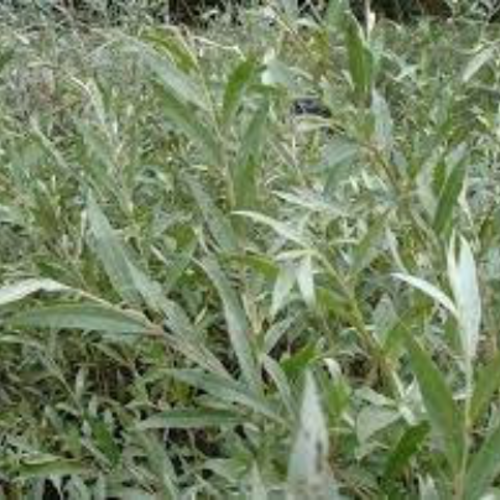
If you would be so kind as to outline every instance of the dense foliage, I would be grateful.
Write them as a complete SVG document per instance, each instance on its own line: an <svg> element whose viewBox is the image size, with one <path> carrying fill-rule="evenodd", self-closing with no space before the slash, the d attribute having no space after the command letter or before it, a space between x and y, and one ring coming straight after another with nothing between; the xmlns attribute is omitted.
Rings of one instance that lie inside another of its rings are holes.
<svg viewBox="0 0 500 500"><path fill-rule="evenodd" d="M385 20L360 25L343 1L337 0L322 19L301 16L285 1L240 11L238 25L221 16L199 32L156 24L131 8L121 25L68 23L30 9L1 11L0 37L0 498L14 499L67 498L71 499L340 498L498 499L495 483L500 472L499 355L500 240L499 27L467 16L445 21L424 18L404 27ZM316 99L328 114L294 114L296 99Z"/></svg>

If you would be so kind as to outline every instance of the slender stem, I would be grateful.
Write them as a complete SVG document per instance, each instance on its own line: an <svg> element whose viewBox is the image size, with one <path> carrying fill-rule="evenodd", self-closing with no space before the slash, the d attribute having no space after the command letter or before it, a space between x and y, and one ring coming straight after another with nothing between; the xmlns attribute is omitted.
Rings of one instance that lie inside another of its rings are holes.
<svg viewBox="0 0 500 500"><path fill-rule="evenodd" d="M471 409L471 404L473 385L473 370L471 362L467 360L466 373L466 395L464 409L463 436L464 449L463 452L459 470L455 480L455 498L458 500L464 499L466 482L467 469L470 447L470 435L472 422L470 417Z"/></svg>

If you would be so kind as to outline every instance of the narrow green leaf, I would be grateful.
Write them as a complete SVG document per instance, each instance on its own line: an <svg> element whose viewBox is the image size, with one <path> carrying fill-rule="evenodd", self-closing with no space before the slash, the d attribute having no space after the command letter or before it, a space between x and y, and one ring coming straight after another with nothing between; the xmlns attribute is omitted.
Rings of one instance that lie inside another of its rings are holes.
<svg viewBox="0 0 500 500"><path fill-rule="evenodd" d="M494 431L487 437L477 453L473 456L468 469L465 481L465 490L464 499L469 500L477 500L481 499L491 485L492 486L495 479L500 473L500 425L498 425Z"/></svg>
<svg viewBox="0 0 500 500"><path fill-rule="evenodd" d="M118 168L115 162L114 154L104 132L99 128L85 122L76 120L76 127L83 140L90 161L84 161L84 166L86 170L85 176L91 184L93 189L96 193L104 193L108 196L116 199L124 211L129 210L130 205L130 201L126 192L117 181L117 174Z"/></svg>
<svg viewBox="0 0 500 500"><path fill-rule="evenodd" d="M238 360L240 368L245 379L251 389L256 394L262 394L260 371L257 366L255 357L250 340L251 331L250 326L245 313L235 292L214 257L207 257L202 262L203 268L211 280L218 292L223 304L224 312L232 347Z"/></svg>
<svg viewBox="0 0 500 500"><path fill-rule="evenodd" d="M246 92L254 80L256 76L258 68L258 59L251 57L239 63L229 76L225 89L223 98L222 121L225 127L229 126L242 103Z"/></svg>
<svg viewBox="0 0 500 500"><path fill-rule="evenodd" d="M366 101L370 95L373 83L374 63L374 58L369 45L364 35L362 28L353 16L349 16L346 20L345 25L345 42L347 49L349 73L354 87L354 93L359 102Z"/></svg>
<svg viewBox="0 0 500 500"><path fill-rule="evenodd" d="M496 56L497 48L496 46L489 46L484 48L474 55L468 62L463 71L462 76L462 83L468 83L490 60L494 60Z"/></svg>
<svg viewBox="0 0 500 500"><path fill-rule="evenodd" d="M95 242L95 250L110 280L118 294L126 301L136 306L141 305L143 300L152 310L161 311L167 315L170 321L183 326L183 331L190 331L190 326L186 316L182 314L180 308L166 299L160 285L149 278L143 270L132 259L132 252L118 236L91 194L88 201L88 209L90 226Z"/></svg>
<svg viewBox="0 0 500 500"><path fill-rule="evenodd" d="M187 429L215 427L233 426L244 422L247 417L243 415L232 412L205 408L187 409L178 409L176 408L150 417L145 420L139 422L136 426L137 430L141 431L155 429Z"/></svg>
<svg viewBox="0 0 500 500"><path fill-rule="evenodd" d="M406 330L401 330L408 349L412 368L416 376L431 425L435 433L441 438L446 456L451 468L455 473L459 470L465 449L464 436L464 421L463 416L454 402L452 394L439 370L430 357Z"/></svg>
<svg viewBox="0 0 500 500"><path fill-rule="evenodd" d="M148 465L148 470L155 476L155 493L151 500L174 500L178 499L181 495L178 489L179 479L177 476L175 468L170 458L168 450L163 439L159 439L155 433L143 432L135 432L136 439L143 451L143 456ZM108 495L125 500L142 500L142 496L137 491L125 492L117 490L115 494L108 490ZM143 500L150 500L148 496Z"/></svg>
<svg viewBox="0 0 500 500"><path fill-rule="evenodd" d="M43 149L52 157L57 165L63 172L70 173L71 169L69 165L61 152L55 145L51 139L45 135L36 123L33 123L32 129L34 134L38 140Z"/></svg>
<svg viewBox="0 0 500 500"><path fill-rule="evenodd" d="M262 151L266 143L267 120L268 116L269 106L266 100L255 112L242 135L240 150L239 150L235 161L231 168L231 172L234 188L234 195L236 208L241 209L249 209L253 208L257 200L258 169L261 163L261 159Z"/></svg>
<svg viewBox="0 0 500 500"><path fill-rule="evenodd" d="M50 455L39 455L37 456L30 456L22 459L16 467L17 476L21 479L40 478L45 478L49 476L58 477L64 477L73 474L84 474L89 471L82 463L78 461Z"/></svg>
<svg viewBox="0 0 500 500"><path fill-rule="evenodd" d="M221 250L229 254L233 253L237 253L238 244L236 235L233 229L230 221L220 209L215 204L209 195L197 181L191 176L185 175L184 177L193 195L213 238L217 243Z"/></svg>
<svg viewBox="0 0 500 500"><path fill-rule="evenodd" d="M451 224L453 212L463 188L467 170L464 161L459 161L454 167L447 179L441 193L440 194L438 204L434 215L433 226L437 234L440 234Z"/></svg>
<svg viewBox="0 0 500 500"><path fill-rule="evenodd" d="M297 414L295 398L286 374L278 362L269 356L265 355L263 357L263 366L267 373L274 383L277 389L283 404L292 418L296 418Z"/></svg>
<svg viewBox="0 0 500 500"><path fill-rule="evenodd" d="M161 87L159 94L164 105L162 110L171 123L181 132L187 136L203 155L208 164L217 167L221 167L224 163L221 153L222 149L212 131L195 111L194 109L180 100L172 93Z"/></svg>
<svg viewBox="0 0 500 500"><path fill-rule="evenodd" d="M420 278L405 274L395 273L394 276L398 279L405 282L424 293L446 309L456 317L457 317L458 313L454 303L447 295L434 285Z"/></svg>
<svg viewBox="0 0 500 500"><path fill-rule="evenodd" d="M318 393L315 382L311 374L307 372L303 399L301 408L299 429L291 452L288 470L288 482L291 488L292 498L335 498L337 489L328 463L329 451L329 441L326 423L321 407Z"/></svg>
<svg viewBox="0 0 500 500"><path fill-rule="evenodd" d="M71 288L56 281L49 279L28 279L4 286L0 289L0 307L19 301L38 292L47 292L49 293L74 291Z"/></svg>
<svg viewBox="0 0 500 500"><path fill-rule="evenodd" d="M408 428L402 436L390 454L385 465L384 477L384 481L387 482L394 480L402 473L408 465L411 459L418 450L429 433L430 428L427 422L422 423Z"/></svg>
<svg viewBox="0 0 500 500"><path fill-rule="evenodd" d="M475 358L479 339L482 311L478 280L475 262L471 247L463 237L461 241L458 259L458 262L456 258L455 240L451 243L448 254L448 275L455 299L460 330L463 351L468 365L471 366Z"/></svg>
<svg viewBox="0 0 500 500"><path fill-rule="evenodd" d="M500 351L497 351L496 355L489 362L479 373L477 380L474 385L474 390L471 401L470 408L470 420L473 423L483 416L493 396L500 387Z"/></svg>
<svg viewBox="0 0 500 500"><path fill-rule="evenodd" d="M367 268L377 256L380 251L381 243L385 234L385 230L387 223L387 219L386 214L383 214L378 217L374 223L370 225L368 230L359 243L354 251L352 268L351 272L355 275L357 275Z"/></svg>
<svg viewBox="0 0 500 500"><path fill-rule="evenodd" d="M140 38L146 41L149 45L153 46L155 50L160 56L165 55L171 60L175 67L184 74L188 74L192 71L197 70L198 66L197 56L194 48L182 33L182 30L177 26L168 26L161 25L147 30Z"/></svg>
<svg viewBox="0 0 500 500"><path fill-rule="evenodd" d="M273 194L281 200L316 214L324 214L331 217L346 217L350 214L339 205L334 203L332 199L325 193L316 192L312 189L295 189L292 191L284 191L274 190Z"/></svg>
<svg viewBox="0 0 500 500"><path fill-rule="evenodd" d="M119 291L120 295L124 298L129 298L135 304L141 303L141 298L152 310L164 313L165 326L174 334L164 336L169 345L205 369L219 373L225 373L224 367L208 348L199 342L195 337L195 329L185 312L180 306L166 298L159 284L151 279L135 264L131 261L129 251L115 233L104 214L91 195L89 203L89 219L96 243L96 249L100 259L111 281Z"/></svg>
<svg viewBox="0 0 500 500"><path fill-rule="evenodd" d="M333 189L359 170L355 166L359 164L360 152L360 146L346 139L337 138L333 138L323 146L321 162L319 166L320 170L325 172L328 176L325 188L328 192Z"/></svg>
<svg viewBox="0 0 500 500"><path fill-rule="evenodd" d="M108 492L110 497L115 498L119 498L122 500L158 500L158 494L152 494L138 488L131 487L115 486L110 487ZM177 495L171 495L163 497L167 500L170 500L177 497Z"/></svg>
<svg viewBox="0 0 500 500"><path fill-rule="evenodd" d="M141 301L140 295L134 284L129 261L127 253L121 241L115 233L108 220L98 205L93 195L90 194L87 203L90 227L95 243L95 248L98 256L116 292L128 303L138 305Z"/></svg>
<svg viewBox="0 0 500 500"><path fill-rule="evenodd" d="M375 89L372 94L372 112L375 122L375 142L380 150L386 153L390 153L393 147L393 123L389 106L384 96L377 91Z"/></svg>
<svg viewBox="0 0 500 500"><path fill-rule="evenodd" d="M88 331L97 331L122 334L135 334L146 333L152 329L146 319L134 312L122 311L118 309L95 304L69 304L38 308L16 314L8 320L13 326L28 326L42 328L65 329L76 329Z"/></svg>
<svg viewBox="0 0 500 500"><path fill-rule="evenodd" d="M280 364L286 374L288 379L294 381L301 376L317 361L319 355L317 347L314 342L310 342L299 350L293 352L290 356L283 359Z"/></svg>
<svg viewBox="0 0 500 500"><path fill-rule="evenodd" d="M259 414L264 415L276 422L282 424L286 423L283 417L262 396L257 395L242 384L228 377L223 377L213 374L197 370L168 370L166 374L179 381L202 390L209 394L217 400L247 408Z"/></svg>
<svg viewBox="0 0 500 500"><path fill-rule="evenodd" d="M287 263L281 266L280 270L275 282L272 295L271 316L275 317L282 308L287 302L290 297L292 291L296 281L296 269L294 263Z"/></svg>
<svg viewBox="0 0 500 500"><path fill-rule="evenodd" d="M312 255L306 255L300 262L297 271L297 283L305 303L311 308L316 307L316 295L314 279L314 273Z"/></svg>
<svg viewBox="0 0 500 500"><path fill-rule="evenodd" d="M85 419L91 430L94 442L99 449L107 458L112 466L116 466L118 464L120 457L120 449L114 437L112 432L104 421L93 416L87 415Z"/></svg>
<svg viewBox="0 0 500 500"><path fill-rule="evenodd" d="M193 104L200 109L209 110L210 107L206 100L206 95L200 84L190 75L184 72L178 67L147 44L136 41L134 43L139 50L141 58L145 65L152 73L156 75L163 86L170 93L174 92L179 98L186 102Z"/></svg>
<svg viewBox="0 0 500 500"><path fill-rule="evenodd" d="M183 331L176 332L176 335L166 335L165 340L170 347L183 355L189 360L195 363L195 365L208 371L223 376L228 376L228 373L219 359L211 352L207 346L203 345L197 337L193 335L185 335ZM171 329L171 322L167 320L166 326Z"/></svg>
<svg viewBox="0 0 500 500"><path fill-rule="evenodd" d="M267 226L274 230L277 234L286 240L293 242L302 247L309 247L308 242L302 234L290 225L277 220L264 214L250 211L239 211L235 214L246 217L256 222Z"/></svg>

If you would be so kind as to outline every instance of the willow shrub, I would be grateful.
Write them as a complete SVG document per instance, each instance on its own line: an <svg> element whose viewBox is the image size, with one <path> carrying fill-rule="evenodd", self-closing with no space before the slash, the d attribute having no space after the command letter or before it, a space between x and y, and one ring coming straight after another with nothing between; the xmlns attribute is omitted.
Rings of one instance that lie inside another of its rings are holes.
<svg viewBox="0 0 500 500"><path fill-rule="evenodd" d="M500 466L498 314L499 269L498 180L498 47L495 27L462 20L445 23L425 20L406 28L382 21L363 27L338 3L333 2L323 22L298 17L293 9L259 8L242 12L237 28L220 19L202 33L149 25L80 31L18 17L0 30L0 194L0 321L0 489L7 498L194 498L493 498ZM330 113L293 115L295 99L316 98Z"/></svg>

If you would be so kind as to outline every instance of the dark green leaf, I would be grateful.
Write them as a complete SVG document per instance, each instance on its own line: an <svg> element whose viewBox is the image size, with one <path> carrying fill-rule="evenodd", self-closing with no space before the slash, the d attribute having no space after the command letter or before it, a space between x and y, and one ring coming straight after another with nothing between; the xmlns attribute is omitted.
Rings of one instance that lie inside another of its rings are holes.
<svg viewBox="0 0 500 500"><path fill-rule="evenodd" d="M203 408L191 409L178 409L176 408L148 418L138 423L137 430L162 429L188 429L212 427L220 427L236 425L245 421L245 416L233 412Z"/></svg>
<svg viewBox="0 0 500 500"><path fill-rule="evenodd" d="M146 319L134 312L121 310L96 304L69 304L44 307L18 313L10 318L9 322L15 326L28 326L40 328L65 329L77 329L87 331L97 331L122 334L135 334L146 333L152 329Z"/></svg>
<svg viewBox="0 0 500 500"><path fill-rule="evenodd" d="M465 481L465 490L464 499L469 500L479 500L486 492L500 472L500 424L492 433L488 435L478 452L473 456L468 469Z"/></svg>
<svg viewBox="0 0 500 500"><path fill-rule="evenodd" d="M427 436L430 429L428 423L426 422L410 427L407 429L391 452L386 463L384 474L384 481L391 481L397 478L405 469L408 465L411 459L418 450Z"/></svg>
<svg viewBox="0 0 500 500"><path fill-rule="evenodd" d="M483 416L493 396L500 387L500 350L479 373L477 380L474 385L474 390L471 401L469 418L474 422Z"/></svg>
<svg viewBox="0 0 500 500"><path fill-rule="evenodd" d="M252 83L256 75L258 67L258 62L256 58L248 58L237 65L229 77L225 88L223 100L222 119L223 123L226 127L230 125L234 117L242 103L246 92L248 88Z"/></svg>
<svg viewBox="0 0 500 500"><path fill-rule="evenodd" d="M350 16L346 21L345 26L345 41L347 49L348 57L349 74L354 88L354 92L358 102L366 101L370 95L373 83L374 63L374 58L365 36L361 27L354 17Z"/></svg>
<svg viewBox="0 0 500 500"><path fill-rule="evenodd" d="M440 235L451 223L453 212L460 194L463 188L465 178L467 170L464 162L460 161L454 168L448 177L439 198L438 205L434 215L433 228Z"/></svg>

